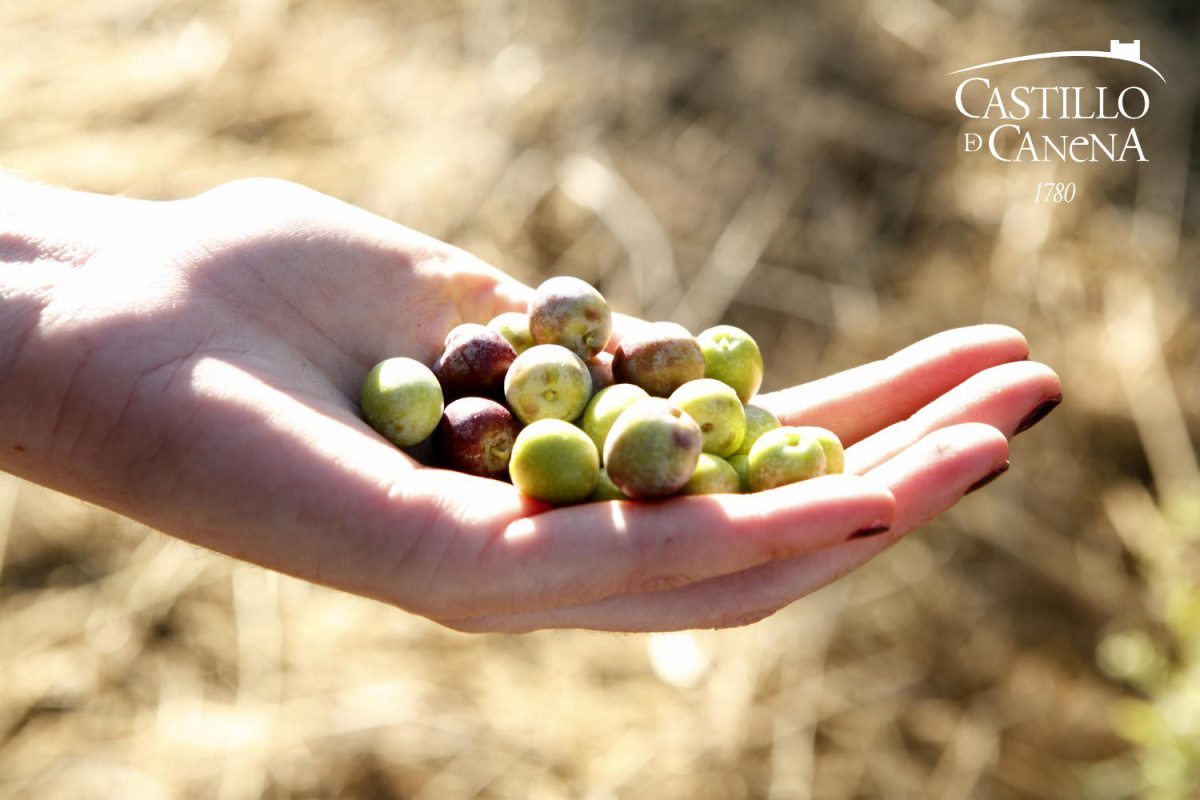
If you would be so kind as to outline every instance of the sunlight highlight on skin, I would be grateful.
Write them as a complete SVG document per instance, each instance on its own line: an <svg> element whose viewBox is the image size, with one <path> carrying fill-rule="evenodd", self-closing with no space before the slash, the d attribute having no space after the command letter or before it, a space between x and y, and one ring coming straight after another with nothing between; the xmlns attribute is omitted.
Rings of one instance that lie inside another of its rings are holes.
<svg viewBox="0 0 1200 800"><path fill-rule="evenodd" d="M509 544L520 544L533 538L537 532L534 518L520 518L506 527L502 539Z"/></svg>

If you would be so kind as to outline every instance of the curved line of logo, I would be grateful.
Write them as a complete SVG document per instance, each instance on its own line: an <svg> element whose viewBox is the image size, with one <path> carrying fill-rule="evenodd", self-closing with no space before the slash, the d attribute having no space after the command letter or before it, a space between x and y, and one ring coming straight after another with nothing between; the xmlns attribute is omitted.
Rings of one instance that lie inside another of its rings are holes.
<svg viewBox="0 0 1200 800"><path fill-rule="evenodd" d="M1160 71L1150 64L1142 60L1119 56L1106 51L1059 51L1053 52L1027 55L998 60L955 70L947 74L952 75L1011 63L1056 58L1080 57L1103 58L1137 64L1150 70L1165 83L1165 78Z"/></svg>

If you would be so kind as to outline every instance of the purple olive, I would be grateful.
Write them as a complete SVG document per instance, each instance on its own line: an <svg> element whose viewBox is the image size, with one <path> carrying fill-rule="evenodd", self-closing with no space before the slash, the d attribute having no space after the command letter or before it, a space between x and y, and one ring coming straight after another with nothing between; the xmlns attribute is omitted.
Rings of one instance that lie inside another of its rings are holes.
<svg viewBox="0 0 1200 800"><path fill-rule="evenodd" d="M507 408L494 401L479 397L463 397L447 405L434 436L439 462L449 468L479 476L501 478L507 470L510 457L519 426Z"/></svg>
<svg viewBox="0 0 1200 800"><path fill-rule="evenodd" d="M613 362L613 376L617 383L634 383L653 396L667 397L682 384L705 377L705 361L698 341L683 327L675 323L657 322L623 338L616 349Z"/></svg>
<svg viewBox="0 0 1200 800"><path fill-rule="evenodd" d="M515 349L503 336L486 326L472 323L463 323L452 329L446 337L443 351L433 366L433 371L441 384L445 397L450 400L466 396L490 397L499 395L502 390L505 374L516 357Z"/></svg>

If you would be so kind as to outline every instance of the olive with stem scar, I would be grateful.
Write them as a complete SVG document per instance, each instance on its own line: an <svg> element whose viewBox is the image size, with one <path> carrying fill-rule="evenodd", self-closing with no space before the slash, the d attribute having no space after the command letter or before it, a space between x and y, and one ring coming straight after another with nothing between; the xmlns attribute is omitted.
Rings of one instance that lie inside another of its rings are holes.
<svg viewBox="0 0 1200 800"><path fill-rule="evenodd" d="M478 397L464 397L447 404L434 436L436 453L441 464L452 469L484 477L501 478L506 472L519 425L506 407L490 399Z"/></svg>
<svg viewBox="0 0 1200 800"><path fill-rule="evenodd" d="M703 435L703 451L725 458L736 452L744 437L746 430L746 419L742 403L734 389L722 382L709 377L687 382L674 391L670 398L697 422Z"/></svg>
<svg viewBox="0 0 1200 800"><path fill-rule="evenodd" d="M603 350L608 343L612 329L611 310L599 291L584 281L570 276L558 276L546 280L537 289L528 307L529 327L534 341L540 344L556 344L567 348L584 360L590 359Z"/></svg>
<svg viewBox="0 0 1200 800"><path fill-rule="evenodd" d="M761 386L764 370L763 360L758 345L751 336L742 329L729 325L718 325L701 332L697 337L705 362L705 376L721 381L734 389L743 403L749 402Z"/></svg>
<svg viewBox="0 0 1200 800"><path fill-rule="evenodd" d="M520 421L526 425L538 419L552 418L573 421L582 414L591 396L591 378L585 364L577 355L559 345L534 345L515 359L504 380L504 393L509 406Z"/></svg>

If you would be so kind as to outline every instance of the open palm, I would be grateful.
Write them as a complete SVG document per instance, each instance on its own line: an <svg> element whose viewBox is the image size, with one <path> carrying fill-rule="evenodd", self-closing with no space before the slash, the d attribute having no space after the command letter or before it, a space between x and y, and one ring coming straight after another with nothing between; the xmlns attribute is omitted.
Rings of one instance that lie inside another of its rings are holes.
<svg viewBox="0 0 1200 800"><path fill-rule="evenodd" d="M0 468L118 510L175 536L303 578L385 601L462 630L526 630L543 627L655 630L745 625L836 579L946 508L1007 464L1007 437L1046 413L1059 398L1058 380L1048 368L1029 361L1022 335L1003 326L980 326L940 333L883 361L757 399L788 424L821 424L847 442L847 472L752 495L686 497L655 503L614 502L550 509L504 483L422 466L371 431L357 413L357 386L373 362L403 354L431 364L451 326L524 307L532 290L463 252L310 190L278 181L235 182L190 200L159 204L27 187L0 219Z"/></svg>

